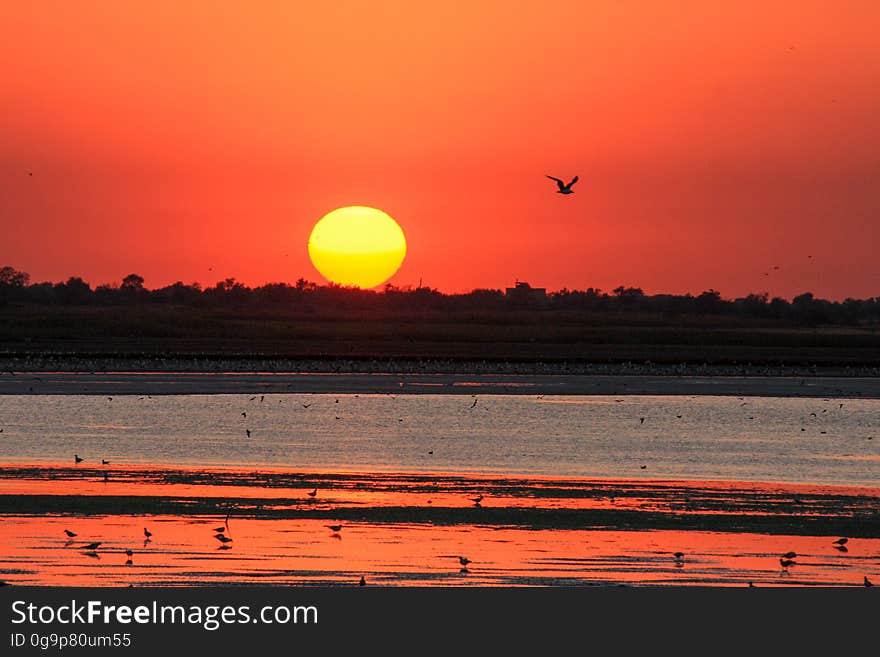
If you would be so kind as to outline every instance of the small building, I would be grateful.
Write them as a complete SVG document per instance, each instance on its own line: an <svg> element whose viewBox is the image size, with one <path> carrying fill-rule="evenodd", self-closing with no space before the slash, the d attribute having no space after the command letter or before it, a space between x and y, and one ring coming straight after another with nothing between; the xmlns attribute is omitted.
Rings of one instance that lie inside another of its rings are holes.
<svg viewBox="0 0 880 657"><path fill-rule="evenodd" d="M529 283L522 281L516 281L515 286L506 288L505 297L510 300L525 305L544 305L548 302L546 288L533 288Z"/></svg>

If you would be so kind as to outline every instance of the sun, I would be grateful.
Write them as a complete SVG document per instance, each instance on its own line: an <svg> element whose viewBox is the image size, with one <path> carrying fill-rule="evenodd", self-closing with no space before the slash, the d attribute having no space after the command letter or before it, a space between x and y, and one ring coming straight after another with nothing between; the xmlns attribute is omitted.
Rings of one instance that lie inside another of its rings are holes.
<svg viewBox="0 0 880 657"><path fill-rule="evenodd" d="M375 208L363 206L347 206L329 212L316 223L311 233L308 244L309 256L316 269L328 280L339 285L354 286L365 289L375 287L387 281L400 267L406 255L406 241L403 231L394 219L384 212Z"/></svg>

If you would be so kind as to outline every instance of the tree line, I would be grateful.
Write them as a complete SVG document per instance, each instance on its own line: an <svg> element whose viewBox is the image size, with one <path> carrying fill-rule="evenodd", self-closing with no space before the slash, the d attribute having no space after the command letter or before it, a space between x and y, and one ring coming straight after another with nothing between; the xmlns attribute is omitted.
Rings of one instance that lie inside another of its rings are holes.
<svg viewBox="0 0 880 657"><path fill-rule="evenodd" d="M794 297L791 301L763 293L728 299L712 288L697 295L645 294L641 288L621 286L609 292L590 287L584 290L563 289L542 295L509 295L499 289L476 289L468 293L446 294L429 287L399 287L388 284L381 291L344 287L333 284L320 285L302 278L292 284L281 282L249 287L233 278L227 278L209 287L179 281L160 288L148 289L142 276L133 273L123 278L121 284L102 284L94 287L79 277L70 277L66 281L31 283L28 273L7 266L0 268L0 305L13 306L22 304L116 306L128 305L183 306L211 308L298 309L310 312L352 310L367 312L436 312L577 311L594 313L727 316L821 324L880 326L880 297L831 301L817 298L809 291Z"/></svg>

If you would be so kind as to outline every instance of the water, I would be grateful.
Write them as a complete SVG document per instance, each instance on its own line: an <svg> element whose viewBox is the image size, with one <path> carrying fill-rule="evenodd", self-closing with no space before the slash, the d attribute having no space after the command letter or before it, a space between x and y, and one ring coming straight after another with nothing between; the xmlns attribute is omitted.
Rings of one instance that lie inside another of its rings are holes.
<svg viewBox="0 0 880 657"><path fill-rule="evenodd" d="M0 463L72 464L74 452L85 459L84 466L100 464L102 457L115 465L266 467L304 470L421 472L689 480L759 481L880 487L880 400L649 396L564 396L484 395L475 397L443 395L271 395L256 395L85 396L0 396Z"/></svg>

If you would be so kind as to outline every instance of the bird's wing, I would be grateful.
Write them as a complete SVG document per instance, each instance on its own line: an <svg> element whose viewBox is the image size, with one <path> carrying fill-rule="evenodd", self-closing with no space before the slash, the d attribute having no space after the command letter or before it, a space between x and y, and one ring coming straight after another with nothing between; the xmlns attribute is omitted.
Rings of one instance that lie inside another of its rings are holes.
<svg viewBox="0 0 880 657"><path fill-rule="evenodd" d="M547 175L547 177L556 182L560 189L563 189L565 186L564 181L561 180L552 176Z"/></svg>
<svg viewBox="0 0 880 657"><path fill-rule="evenodd" d="M570 187L576 183L579 179L579 176L576 175L571 181L568 185L568 187Z"/></svg>

